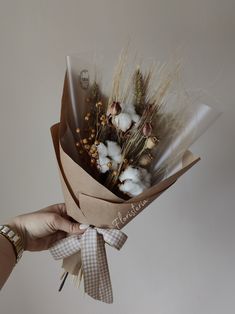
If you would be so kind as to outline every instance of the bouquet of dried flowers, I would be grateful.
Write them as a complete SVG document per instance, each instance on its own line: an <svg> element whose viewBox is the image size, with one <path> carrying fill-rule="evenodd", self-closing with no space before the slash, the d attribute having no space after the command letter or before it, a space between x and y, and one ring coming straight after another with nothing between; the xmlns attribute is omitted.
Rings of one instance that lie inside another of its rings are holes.
<svg viewBox="0 0 235 314"><path fill-rule="evenodd" d="M112 291L105 250L105 242L120 250L126 239L126 235L120 230L182 175L186 171L198 161L187 149L217 117L218 113L189 95L182 87L179 77L180 62L173 60L165 64L152 64L148 67L137 64L131 67L127 52L124 50L115 69L110 90L107 83L103 84L97 67L91 65L89 58L68 57L61 112L61 122L52 127L52 134L59 167L68 215L77 221L90 226L83 236L70 236L52 246L51 252L56 259L63 258L64 275L62 285L69 273L80 279L84 277L85 292L94 298L108 303L112 302Z"/></svg>

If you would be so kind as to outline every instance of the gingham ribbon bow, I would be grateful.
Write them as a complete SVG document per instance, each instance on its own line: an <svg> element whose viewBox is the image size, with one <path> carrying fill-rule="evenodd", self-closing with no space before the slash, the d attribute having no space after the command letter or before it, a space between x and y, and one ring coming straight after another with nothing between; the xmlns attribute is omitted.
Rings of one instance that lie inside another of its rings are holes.
<svg viewBox="0 0 235 314"><path fill-rule="evenodd" d="M72 255L81 250L81 255L84 279L84 288L86 293L95 299L108 303L113 303L113 298L112 287L110 277L107 259L105 247L105 243L119 250L120 250L127 239L127 237L124 233L117 229L105 229L94 227L89 227L82 236L80 235L72 235L57 242L50 250L51 254L56 260L65 258Z"/></svg>

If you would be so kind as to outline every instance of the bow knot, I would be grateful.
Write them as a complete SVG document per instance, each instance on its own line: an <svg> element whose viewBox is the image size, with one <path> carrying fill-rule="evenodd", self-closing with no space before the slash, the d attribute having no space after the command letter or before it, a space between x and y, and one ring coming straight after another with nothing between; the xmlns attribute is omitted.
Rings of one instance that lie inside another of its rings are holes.
<svg viewBox="0 0 235 314"><path fill-rule="evenodd" d="M51 254L56 260L68 257L80 251L81 251L81 255L84 278L84 288L86 293L95 299L108 303L112 303L113 299L112 288L107 259L105 245L106 243L115 248L120 250L127 239L127 237L124 233L117 229L105 229L91 226L91 227L87 228L83 235L72 235L57 242L50 250Z"/></svg>

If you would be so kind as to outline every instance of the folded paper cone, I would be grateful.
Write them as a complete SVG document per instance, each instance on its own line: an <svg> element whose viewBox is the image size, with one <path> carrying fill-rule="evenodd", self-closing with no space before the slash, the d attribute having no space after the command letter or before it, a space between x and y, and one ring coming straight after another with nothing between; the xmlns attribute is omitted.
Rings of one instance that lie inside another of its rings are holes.
<svg viewBox="0 0 235 314"><path fill-rule="evenodd" d="M118 197L105 187L93 178L81 167L68 156L60 145L59 130L60 124L58 123L51 128L52 137L59 167L63 193L68 214L71 217L80 223L92 225L103 228L114 228L121 229L135 217L164 191L168 188L181 176L195 164L201 159L195 156L188 150L184 155L182 161L182 168L174 174L148 189L141 194L126 201Z"/></svg>
<svg viewBox="0 0 235 314"><path fill-rule="evenodd" d="M100 183L82 168L77 161L77 151L74 147L73 137L64 135L71 135L71 128L76 128L76 122L71 117L71 106L67 76L65 78L61 110L61 117L60 122L51 127L51 132L58 164L64 198L68 215L82 224L91 225L104 229L109 228L121 229L140 213L144 209L174 183L181 176L201 159L194 156L189 150L184 154L182 160L182 168L169 177L161 181L148 189L141 194L126 201L116 195ZM81 251L63 259L62 267L69 273L78 277L82 268Z"/></svg>

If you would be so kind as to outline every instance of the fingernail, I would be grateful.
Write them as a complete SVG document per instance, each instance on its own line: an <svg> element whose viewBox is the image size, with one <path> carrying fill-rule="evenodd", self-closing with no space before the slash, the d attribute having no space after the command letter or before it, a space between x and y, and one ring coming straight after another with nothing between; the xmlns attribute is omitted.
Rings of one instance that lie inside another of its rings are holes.
<svg viewBox="0 0 235 314"><path fill-rule="evenodd" d="M84 224L80 224L79 228L82 230L87 229L89 226L90 225Z"/></svg>

